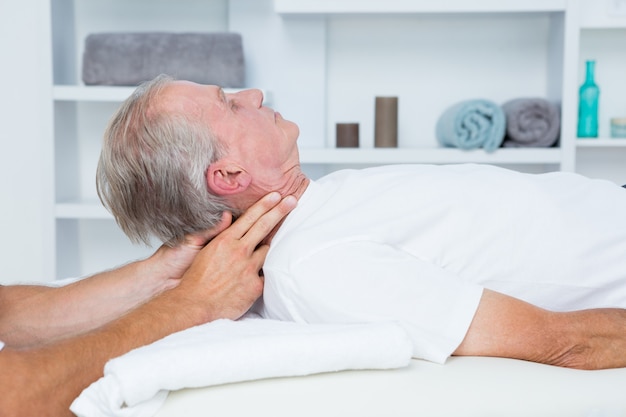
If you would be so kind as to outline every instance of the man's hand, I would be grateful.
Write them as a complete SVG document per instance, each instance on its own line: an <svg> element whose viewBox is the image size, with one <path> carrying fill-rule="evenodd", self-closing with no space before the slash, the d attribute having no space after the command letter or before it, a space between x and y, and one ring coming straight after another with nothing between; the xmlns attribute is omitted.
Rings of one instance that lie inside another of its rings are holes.
<svg viewBox="0 0 626 417"><path fill-rule="evenodd" d="M251 207L229 227L212 240L201 250L191 266L184 275L180 285L174 291L184 295L187 302L191 302L205 311L201 322L206 322L221 318L237 319L243 315L262 294L263 280L260 272L270 246L261 243L279 224L283 219L296 205L296 199L291 195L281 200L279 193L271 193Z"/></svg>

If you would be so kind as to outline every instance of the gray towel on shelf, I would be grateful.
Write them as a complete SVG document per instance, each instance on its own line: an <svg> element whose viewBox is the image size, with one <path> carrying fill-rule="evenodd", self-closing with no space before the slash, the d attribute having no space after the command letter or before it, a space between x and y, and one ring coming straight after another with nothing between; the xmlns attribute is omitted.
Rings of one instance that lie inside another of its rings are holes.
<svg viewBox="0 0 626 417"><path fill-rule="evenodd" d="M149 33L98 33L87 35L84 52L82 80L87 85L108 85L135 86L160 74L167 74L176 78L206 84L215 84L223 87L238 88L243 87L245 82L244 59L241 34L235 33L173 33L151 32Z"/></svg>
<svg viewBox="0 0 626 417"><path fill-rule="evenodd" d="M505 113L507 122L505 140L502 146L509 147L550 147L556 144L558 140L560 131L560 110L558 105L542 98L517 98L504 103L502 107Z"/></svg>
<svg viewBox="0 0 626 417"><path fill-rule="evenodd" d="M505 132L505 116L501 107L491 101L483 99L473 99L459 102L447 108L437 121L436 130L436 136L440 145L447 147L455 147L465 150L484 148L486 152L492 152L501 146Z"/></svg>

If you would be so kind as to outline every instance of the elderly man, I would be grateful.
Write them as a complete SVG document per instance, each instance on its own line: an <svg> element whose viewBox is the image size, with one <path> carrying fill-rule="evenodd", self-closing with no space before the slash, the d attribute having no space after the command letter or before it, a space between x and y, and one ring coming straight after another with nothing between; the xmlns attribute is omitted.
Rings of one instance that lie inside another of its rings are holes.
<svg viewBox="0 0 626 417"><path fill-rule="evenodd" d="M591 369L626 366L626 191L615 185L567 173L531 175L489 166L399 166L340 171L313 182L300 169L297 141L299 127L264 105L261 92L254 89L226 95L221 88L160 77L139 89L118 112L107 131L98 171L98 186L101 197L130 238L141 240L154 235L166 241L179 239L187 233L211 226L225 207L240 213L269 191L296 195L300 202L272 237L272 247L264 265L265 283L263 313L267 317L304 322L359 322L393 320L403 325L414 342L414 357L443 363L449 355L479 355L509 357L568 367Z"/></svg>

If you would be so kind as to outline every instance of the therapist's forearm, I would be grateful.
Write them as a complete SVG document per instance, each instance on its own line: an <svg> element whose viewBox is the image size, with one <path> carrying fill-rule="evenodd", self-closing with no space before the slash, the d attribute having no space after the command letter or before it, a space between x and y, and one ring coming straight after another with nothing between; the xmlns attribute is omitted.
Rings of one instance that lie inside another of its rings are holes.
<svg viewBox="0 0 626 417"><path fill-rule="evenodd" d="M30 346L82 333L96 328L118 317L163 291L167 284L165 278L148 274L150 259L131 263L116 269L98 274L73 284L58 288L39 286L9 286L0 288L0 339L9 346L20 347Z"/></svg>
<svg viewBox="0 0 626 417"><path fill-rule="evenodd" d="M33 415L42 416L73 416L68 407L85 387L102 376L105 362L130 350L157 340L171 333L206 321L206 311L186 304L184 314L173 314L186 300L173 291L162 295L111 323L93 331L79 336L36 348L19 350L7 348L0 352L0 387L2 391L0 402L0 414L4 417Z"/></svg>
<svg viewBox="0 0 626 417"><path fill-rule="evenodd" d="M223 303L236 306L238 315L243 314L260 294L262 287L258 272L264 257L254 256L250 262L239 257L240 250L229 250L224 244L205 248L203 255L187 272L178 286L162 293L111 322L86 333L47 344L20 349L7 347L0 352L0 417L25 416L72 416L69 407L73 400L89 385L103 375L103 368L107 361L133 349L153 342L174 332L218 318L231 318L232 308L220 307ZM222 276L223 269L218 261L225 265L234 265L231 275ZM231 282L246 295L234 293L224 282ZM258 273L245 276L239 268L247 268Z"/></svg>

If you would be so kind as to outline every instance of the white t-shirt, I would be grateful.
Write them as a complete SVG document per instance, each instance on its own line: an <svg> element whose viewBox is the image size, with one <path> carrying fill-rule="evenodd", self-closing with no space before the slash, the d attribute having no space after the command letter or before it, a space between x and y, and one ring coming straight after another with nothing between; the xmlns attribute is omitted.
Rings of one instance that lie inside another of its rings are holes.
<svg viewBox="0 0 626 417"><path fill-rule="evenodd" d="M397 321L408 331L414 343L414 356L441 363L458 347L467 332L484 288L496 290L553 310L561 311L604 306L626 307L626 190L607 181L590 180L575 174L561 173L531 175L489 166L467 164L450 166L410 165L339 171L310 184L296 208L287 218L274 238L264 266L265 280L263 315L273 318L303 322L342 322Z"/></svg>

